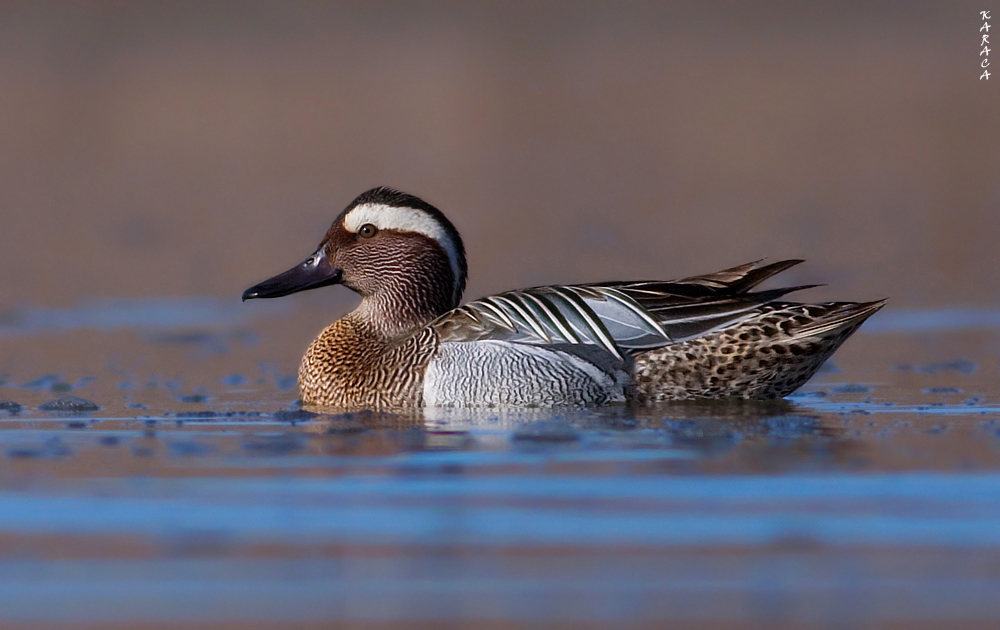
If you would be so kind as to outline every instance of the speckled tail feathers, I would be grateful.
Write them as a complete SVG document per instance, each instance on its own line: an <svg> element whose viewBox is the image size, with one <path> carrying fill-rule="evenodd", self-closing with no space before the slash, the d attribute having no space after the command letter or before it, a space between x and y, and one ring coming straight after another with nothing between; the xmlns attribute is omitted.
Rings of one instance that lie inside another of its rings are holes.
<svg viewBox="0 0 1000 630"><path fill-rule="evenodd" d="M635 365L636 401L642 403L661 401L718 398L766 399L786 396L806 382L847 338L868 318L884 305L885 300L865 303L833 303L813 304L773 303L762 307L750 317L736 324L692 339L639 354Z"/></svg>

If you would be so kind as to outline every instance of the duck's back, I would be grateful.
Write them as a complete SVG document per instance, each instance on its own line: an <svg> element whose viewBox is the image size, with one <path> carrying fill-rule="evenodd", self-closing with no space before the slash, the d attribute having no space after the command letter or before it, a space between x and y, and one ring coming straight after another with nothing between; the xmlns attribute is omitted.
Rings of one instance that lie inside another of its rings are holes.
<svg viewBox="0 0 1000 630"><path fill-rule="evenodd" d="M804 286L752 292L760 282L801 261L791 260L765 265L751 263L711 274L674 281L615 282L584 285L539 287L507 292L467 303L431 323L442 346L429 364L423 392L425 405L491 405L602 404L617 401L647 402L707 398L775 398L787 395L803 384L863 321L880 308L884 302L803 304L778 301L781 297Z"/></svg>

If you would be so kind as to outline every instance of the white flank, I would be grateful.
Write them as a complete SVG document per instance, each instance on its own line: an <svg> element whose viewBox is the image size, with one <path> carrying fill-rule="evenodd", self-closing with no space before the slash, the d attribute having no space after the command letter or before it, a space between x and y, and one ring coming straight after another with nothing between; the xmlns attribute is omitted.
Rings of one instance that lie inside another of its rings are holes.
<svg viewBox="0 0 1000 630"><path fill-rule="evenodd" d="M631 382L628 374L617 366L610 373L579 357L547 347L493 340L442 343L438 353L428 366L424 374L423 393L424 404L429 407L461 407L495 405L501 407L513 407L587 404L625 401L625 387Z"/></svg>
<svg viewBox="0 0 1000 630"><path fill-rule="evenodd" d="M344 218L344 229L355 234L364 225L371 224L380 230L392 230L418 233L436 241L448 255L455 281L455 292L459 290L460 270L457 246L448 233L435 218L420 210L404 207L394 207L381 204L362 204L351 210Z"/></svg>

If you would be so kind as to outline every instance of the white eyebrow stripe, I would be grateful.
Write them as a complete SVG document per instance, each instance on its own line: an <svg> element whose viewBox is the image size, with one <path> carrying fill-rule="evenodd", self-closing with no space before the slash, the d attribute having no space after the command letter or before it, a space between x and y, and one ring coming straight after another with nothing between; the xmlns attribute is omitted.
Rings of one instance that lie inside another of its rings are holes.
<svg viewBox="0 0 1000 630"><path fill-rule="evenodd" d="M460 286L460 271L458 249L455 242L439 222L425 212L413 208L389 206L384 204L360 204L348 212L343 221L344 229L355 234L363 225L371 224L380 230L393 230L418 233L436 241L448 255L454 278L454 289L457 294Z"/></svg>

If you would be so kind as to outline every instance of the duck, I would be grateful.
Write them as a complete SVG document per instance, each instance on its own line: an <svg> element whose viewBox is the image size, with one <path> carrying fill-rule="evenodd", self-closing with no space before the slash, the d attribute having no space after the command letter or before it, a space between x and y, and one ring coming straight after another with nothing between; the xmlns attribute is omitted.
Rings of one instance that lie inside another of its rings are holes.
<svg viewBox="0 0 1000 630"><path fill-rule="evenodd" d="M242 300L272 298L338 284L362 296L358 307L326 327L307 348L298 372L301 403L305 406L378 409L426 407L542 407L622 404L643 405L666 401L710 399L772 399L786 397L804 384L860 325L887 301L802 303L783 300L784 296L816 285L757 290L759 284L803 260L756 261L709 274L666 281L619 281L533 287L508 291L461 304L468 274L465 249L458 231L440 210L417 196L379 186L360 194L337 216L318 247L305 261L244 291Z"/></svg>

